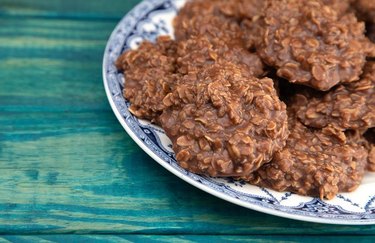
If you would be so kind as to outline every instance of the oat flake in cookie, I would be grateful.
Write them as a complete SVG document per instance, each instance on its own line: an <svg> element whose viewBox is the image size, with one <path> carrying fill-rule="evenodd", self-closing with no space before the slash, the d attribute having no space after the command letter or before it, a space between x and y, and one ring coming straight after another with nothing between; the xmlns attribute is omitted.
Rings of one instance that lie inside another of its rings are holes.
<svg viewBox="0 0 375 243"><path fill-rule="evenodd" d="M337 12L339 16L341 16L351 11L350 5L353 0L321 0L323 3L324 4L329 6Z"/></svg>
<svg viewBox="0 0 375 243"><path fill-rule="evenodd" d="M274 153L283 148L288 135L286 107L278 98L271 79L257 79L244 70L233 64L226 62L220 62L212 65L208 65L197 72L187 75L180 82L176 91L164 102L172 106L161 115L160 123L172 141L177 160L182 167L192 172L214 176L247 176L263 164L270 161Z"/></svg>
<svg viewBox="0 0 375 243"><path fill-rule="evenodd" d="M360 81L355 82L345 85L341 85L325 94L318 95L300 94L298 100L293 105L297 110L297 116L305 125L318 128L322 128L328 126L330 124L343 129L363 129L375 127L375 62L368 62L364 68L364 72Z"/></svg>
<svg viewBox="0 0 375 243"><path fill-rule="evenodd" d="M271 188L278 191L289 191L294 192L300 195L317 196L323 199L332 199L338 192L349 192L355 190L359 185L364 175L365 169L367 162L368 151L361 145L350 141L342 131L329 127L319 130L310 129L306 127L290 114L289 121L289 128L291 133L287 141L286 147L281 151L276 153L273 159L270 163L264 165L247 179L251 183L260 186Z"/></svg>
<svg viewBox="0 0 375 243"><path fill-rule="evenodd" d="M366 56L370 55L368 40L364 35L365 29L364 23L358 21L354 15L350 13L339 17L338 13L329 5L325 5L319 0L281 0L279 1L268 1L267 10L264 17L265 27L264 41L260 43L258 50L264 62L278 69L277 74L293 83L297 83L312 87L316 89L325 91L340 83L348 83L358 80L366 60Z"/></svg>

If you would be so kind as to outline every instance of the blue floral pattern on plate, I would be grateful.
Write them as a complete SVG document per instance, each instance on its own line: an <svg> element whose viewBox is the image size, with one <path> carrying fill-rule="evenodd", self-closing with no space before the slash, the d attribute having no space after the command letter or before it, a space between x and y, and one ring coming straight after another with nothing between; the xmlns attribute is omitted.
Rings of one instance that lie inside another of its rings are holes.
<svg viewBox="0 0 375 243"><path fill-rule="evenodd" d="M130 48L135 49L143 39L153 41L160 35L166 34L173 36L172 20L177 13L179 8L183 6L185 0L145 0L137 6L123 18L113 32L107 44L103 62L103 79L109 101L116 116L125 129L138 145L161 165L182 179L199 188L220 198L251 209L283 217L313 222L340 224L375 224L375 174L368 174L359 189L351 193L344 193L329 201L324 201L317 198L305 197L288 192L281 193L271 190L250 185L246 183L229 179L214 178L197 175L182 169L175 160L170 141L162 129L146 121L135 118L128 110L129 102L124 99L122 95L124 78L122 73L118 72L114 64L117 58L126 50Z"/></svg>

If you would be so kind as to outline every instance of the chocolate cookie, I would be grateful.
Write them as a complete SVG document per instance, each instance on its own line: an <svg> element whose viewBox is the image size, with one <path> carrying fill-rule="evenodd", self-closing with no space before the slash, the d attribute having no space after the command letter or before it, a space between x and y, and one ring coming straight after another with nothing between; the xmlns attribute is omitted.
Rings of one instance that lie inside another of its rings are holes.
<svg viewBox="0 0 375 243"><path fill-rule="evenodd" d="M367 160L368 152L366 148L353 142L340 130L331 127L327 127L321 130L315 130L306 127L296 119L292 112L289 112L289 124L290 134L284 149L276 153L272 161L264 165L246 179L251 183L260 186L267 187L279 191L289 191L297 193L300 195L317 196L323 199L332 199L338 192L349 192L355 190L359 185L364 175Z"/></svg>
<svg viewBox="0 0 375 243"><path fill-rule="evenodd" d="M176 54L177 44L167 36L158 38L155 44L147 41L143 42L137 50L129 50L119 57L116 64L117 68L125 73L124 96L131 104L129 111L138 117L150 120L156 123L156 119L166 107L160 102L170 91L172 86L176 81L178 75L175 74L176 70Z"/></svg>
<svg viewBox="0 0 375 243"><path fill-rule="evenodd" d="M204 36L208 37L210 41L224 42L231 47L234 46L240 46L249 49L253 47L255 40L260 39L259 32L261 29L258 24L258 20L265 7L265 1L253 0L196 0L194 1L188 1L180 11L178 15L174 20L175 34L177 40L186 40L193 36Z"/></svg>
<svg viewBox="0 0 375 243"><path fill-rule="evenodd" d="M375 126L375 62L368 62L365 67L364 72L360 81L355 82L345 85L341 85L325 94L299 94L298 97L293 105L297 111L297 116L305 125L318 128L322 128L331 125L345 129L356 129L360 128L365 129Z"/></svg>
<svg viewBox="0 0 375 243"><path fill-rule="evenodd" d="M235 20L227 17L220 13L218 4L224 1L188 1L178 14L174 20L174 27L176 40L186 40L193 36L205 36L210 40L218 42L223 42L231 46L242 46L243 44L241 28Z"/></svg>
<svg viewBox="0 0 375 243"><path fill-rule="evenodd" d="M165 36L157 39L156 43L152 43L147 41L141 43L140 47L135 50L130 50L126 52L118 59L116 64L119 70L125 73L125 82L124 97L130 101L131 105L129 109L136 117L152 120L154 123L165 108L160 101L172 90L174 85L179 78L195 69L199 69L208 64L212 64L221 60L225 60L244 67L249 72L255 76L259 76L263 74L263 64L258 56L249 52L239 47L228 47L224 42L210 42L207 37L193 37L178 43Z"/></svg>
<svg viewBox="0 0 375 243"><path fill-rule="evenodd" d="M271 79L257 79L244 69L225 61L206 66L200 70L187 75L180 81L174 93L167 96L163 104L171 106L161 115L160 122L168 136L172 141L177 160L182 167L192 172L213 176L247 176L263 164L270 161L274 153L283 148L288 135L286 107L278 98Z"/></svg>
<svg viewBox="0 0 375 243"><path fill-rule="evenodd" d="M365 30L364 23L358 22L355 16L351 13L340 16L331 6L323 4L320 0L281 0L279 1L268 1L267 11L264 18L265 26L264 39L260 44L258 48L259 53L264 62L277 68L277 74L293 83L301 84L325 91L340 83L348 83L358 80L367 57L373 50L369 50L368 41L364 34Z"/></svg>

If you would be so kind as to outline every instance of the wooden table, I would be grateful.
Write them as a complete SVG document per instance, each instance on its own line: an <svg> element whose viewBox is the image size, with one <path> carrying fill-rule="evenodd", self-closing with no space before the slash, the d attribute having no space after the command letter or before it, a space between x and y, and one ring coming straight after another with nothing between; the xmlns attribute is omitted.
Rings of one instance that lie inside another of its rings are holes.
<svg viewBox="0 0 375 243"><path fill-rule="evenodd" d="M101 67L104 48L110 33L122 16L140 1L134 0L98 0L94 1L74 0L0 0L0 228L0 240L17 241L25 240L32 241L84 242L100 239L111 242L151 240L176 242L201 241L205 242L238 241L267 242L272 240L313 242L322 240L341 242L353 239L357 241L375 242L375 226L338 226L307 223L275 217L236 206L207 194L191 186L162 168L139 148L125 132L113 114L106 98L102 83Z"/></svg>

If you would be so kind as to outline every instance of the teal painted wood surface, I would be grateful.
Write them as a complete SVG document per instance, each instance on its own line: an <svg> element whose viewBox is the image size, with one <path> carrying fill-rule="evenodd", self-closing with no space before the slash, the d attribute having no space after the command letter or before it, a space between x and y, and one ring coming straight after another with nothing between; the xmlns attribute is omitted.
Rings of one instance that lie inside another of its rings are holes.
<svg viewBox="0 0 375 243"><path fill-rule="evenodd" d="M78 0L75 1L71 0L66 1L62 0L1 0L0 14L8 16L31 16L48 17L71 18L88 18L98 20L120 18L135 5L141 1L139 0L94 0L96 1Z"/></svg>
<svg viewBox="0 0 375 243"><path fill-rule="evenodd" d="M0 242L59 242L63 243L70 242L80 243L93 242L119 243L142 242L160 243L161 242L179 243L208 242L213 242L217 243L226 242L242 243L243 242L258 243L279 242L296 243L300 242L309 243L323 243L327 242L332 243L346 243L350 242L373 243L375 239L375 237L361 236L356 237L354 236L250 236L252 237L241 235L242 236L234 235L217 236L197 235L20 235L15 236L13 235L0 236Z"/></svg>
<svg viewBox="0 0 375 243"><path fill-rule="evenodd" d="M155 241L189 242L194 241L238 241L267 242L273 240L292 242L302 239L307 242L316 242L317 237L329 240L336 239L342 241L358 236L360 241L374 242L375 226L341 226L314 224L275 217L236 206L209 195L187 184L165 170L143 152L128 136L113 115L103 89L101 71L102 56L108 36L120 18L139 1L111 1L56 0L50 1L0 0L0 187L0 234L37 234L28 236L1 236L0 241L69 241L75 239L82 242L99 238L107 242ZM114 234L107 239L101 236L73 235L48 235L53 234L91 234Z"/></svg>

